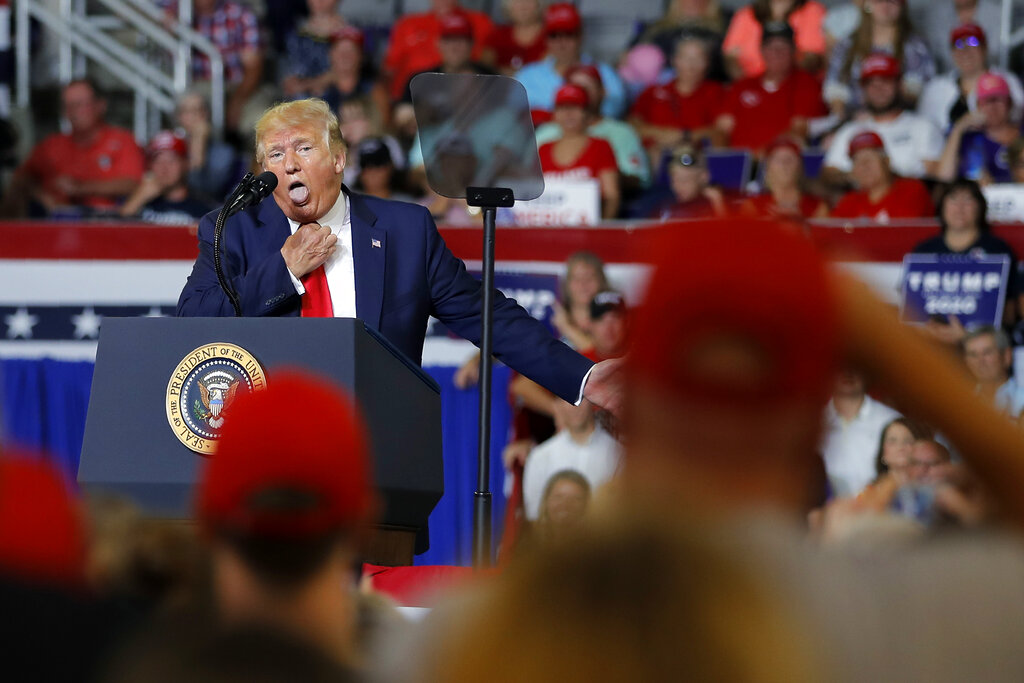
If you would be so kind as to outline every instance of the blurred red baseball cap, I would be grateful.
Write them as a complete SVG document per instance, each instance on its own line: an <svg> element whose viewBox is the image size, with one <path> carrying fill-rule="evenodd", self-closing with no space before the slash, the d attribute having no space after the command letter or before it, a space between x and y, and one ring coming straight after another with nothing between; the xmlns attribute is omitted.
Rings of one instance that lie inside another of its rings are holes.
<svg viewBox="0 0 1024 683"><path fill-rule="evenodd" d="M978 101L999 97L1004 98L1011 98L1008 82L1000 75L991 72L987 72L979 76L976 87L976 93Z"/></svg>
<svg viewBox="0 0 1024 683"><path fill-rule="evenodd" d="M440 30L439 30L441 38L460 38L473 39L473 30L472 25L468 17L463 12L455 11L442 15L439 19Z"/></svg>
<svg viewBox="0 0 1024 683"><path fill-rule="evenodd" d="M587 92L580 86L571 83L567 83L559 88L555 97L555 106L572 106L587 107L589 100Z"/></svg>
<svg viewBox="0 0 1024 683"><path fill-rule="evenodd" d="M580 16L575 6L566 2L550 4L545 13L545 29L547 34L558 33L580 33L582 25Z"/></svg>
<svg viewBox="0 0 1024 683"><path fill-rule="evenodd" d="M866 130L855 135L850 141L848 149L848 154L851 158L858 152L865 149L877 149L885 152L884 140L874 131Z"/></svg>
<svg viewBox="0 0 1024 683"><path fill-rule="evenodd" d="M583 74L595 81L598 85L603 87L603 80L599 69L594 64L575 64L567 69L564 75L564 81L569 82L572 76L578 74Z"/></svg>
<svg viewBox="0 0 1024 683"><path fill-rule="evenodd" d="M749 219L732 219L728 221L700 221L657 229L648 245L648 260L655 268L645 299L635 313L632 351L627 361L630 380L677 398L734 407L763 406L770 402L824 402L829 393L839 352L839 338L832 289L824 261L810 241L773 221Z"/></svg>
<svg viewBox="0 0 1024 683"><path fill-rule="evenodd" d="M213 455L204 464L198 485L197 514L207 531L254 536L299 538L337 531L356 530L368 521L376 503L370 484L365 428L350 398L325 381L303 373L288 371L273 375L267 389L238 398Z"/></svg>
<svg viewBox="0 0 1024 683"><path fill-rule="evenodd" d="M0 571L24 580L75 587L83 586L86 548L82 511L58 469L42 456L14 453L0 456Z"/></svg>
<svg viewBox="0 0 1024 683"><path fill-rule="evenodd" d="M983 28L976 24L968 23L956 27L951 31L950 38L950 42L951 46L959 48L969 46L987 46L987 37ZM970 38L975 38L976 44L970 45ZM966 41L958 46L958 41Z"/></svg>
<svg viewBox="0 0 1024 683"><path fill-rule="evenodd" d="M877 77L895 79L899 78L901 73L900 63L892 56L886 53L880 52L874 52L864 58L861 64L861 71L860 80L865 81L870 78Z"/></svg>
<svg viewBox="0 0 1024 683"><path fill-rule="evenodd" d="M333 44L340 41L346 40L351 41L363 49L365 41L365 34L358 28L351 25L345 25L330 35L330 42Z"/></svg>
<svg viewBox="0 0 1024 683"><path fill-rule="evenodd" d="M188 145L183 137L170 130L163 130L154 135L147 146L147 154L151 157L162 151L171 151L183 158L188 156Z"/></svg>

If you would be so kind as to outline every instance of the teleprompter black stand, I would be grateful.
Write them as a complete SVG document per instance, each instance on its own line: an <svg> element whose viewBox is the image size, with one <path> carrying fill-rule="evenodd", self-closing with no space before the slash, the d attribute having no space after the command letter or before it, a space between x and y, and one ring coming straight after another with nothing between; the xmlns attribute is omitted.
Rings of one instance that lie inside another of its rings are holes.
<svg viewBox="0 0 1024 683"><path fill-rule="evenodd" d="M179 442L167 419L168 380L192 350L215 343L231 343L250 353L265 370L267 385L273 385L275 372L283 368L302 368L348 388L358 403L368 428L375 480L384 506L367 561L379 564L411 564L414 544L420 534L419 552L425 550L427 519L444 491L439 387L433 379L360 320L335 318L107 318L101 330L78 480L87 491L106 491L127 497L154 515L171 519L191 518L195 482L203 457ZM301 429L301 397L295 397L295 415L283 415L274 429Z"/></svg>
<svg viewBox="0 0 1024 683"><path fill-rule="evenodd" d="M469 206L483 208L482 321L480 357L479 463L477 488L474 494L474 567L481 568L491 565L491 494L489 490L490 463L491 365L493 322L495 231L497 208L513 206L515 201L534 199L542 194L544 185L526 90L519 82L507 77L484 75L423 73L412 79L410 86L428 183L437 194L454 199L465 199Z"/></svg>

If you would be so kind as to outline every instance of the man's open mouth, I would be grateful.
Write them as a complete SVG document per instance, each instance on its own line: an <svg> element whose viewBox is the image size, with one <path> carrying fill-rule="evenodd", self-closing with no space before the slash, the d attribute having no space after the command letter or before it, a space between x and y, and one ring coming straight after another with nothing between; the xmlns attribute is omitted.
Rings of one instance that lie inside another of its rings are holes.
<svg viewBox="0 0 1024 683"><path fill-rule="evenodd" d="M297 180L289 185L288 194L293 203L297 205L301 205L308 201L310 193L308 187Z"/></svg>

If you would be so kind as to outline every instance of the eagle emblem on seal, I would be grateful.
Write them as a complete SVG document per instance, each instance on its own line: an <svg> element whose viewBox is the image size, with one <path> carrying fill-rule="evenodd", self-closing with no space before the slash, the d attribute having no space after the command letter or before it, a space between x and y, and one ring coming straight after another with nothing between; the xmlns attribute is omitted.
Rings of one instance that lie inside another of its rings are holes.
<svg viewBox="0 0 1024 683"><path fill-rule="evenodd" d="M220 429L224 423L225 419L224 415L234 400L241 382L224 371L215 371L205 376L197 383L205 410L202 417L212 429Z"/></svg>

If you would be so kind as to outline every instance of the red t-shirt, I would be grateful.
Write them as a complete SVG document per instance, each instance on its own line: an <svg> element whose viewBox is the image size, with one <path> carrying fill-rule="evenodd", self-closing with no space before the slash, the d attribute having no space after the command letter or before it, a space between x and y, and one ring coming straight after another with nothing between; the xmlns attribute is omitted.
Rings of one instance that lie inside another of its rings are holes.
<svg viewBox="0 0 1024 683"><path fill-rule="evenodd" d="M779 218L791 218L796 217L809 218L813 217L824 203L821 199L808 194L801 194L797 215L787 209L782 208L777 205L774 198L770 193L760 195L748 198L747 204L751 211L757 215Z"/></svg>
<svg viewBox="0 0 1024 683"><path fill-rule="evenodd" d="M494 50L495 56L495 66L500 69L510 68L517 70L526 64L541 60L545 55L547 49L545 31L540 31L532 43L525 46L515 42L512 25L500 25L495 27L484 44Z"/></svg>
<svg viewBox="0 0 1024 683"><path fill-rule="evenodd" d="M721 84L715 81L705 80L690 95L681 95L673 83L650 86L639 95L630 112L631 116L637 117L647 124L676 128L686 131L709 127L720 113L725 90Z"/></svg>
<svg viewBox="0 0 1024 683"><path fill-rule="evenodd" d="M735 82L725 95L722 113L732 115L735 121L730 140L731 147L747 148L756 151L764 148L770 142L790 129L793 117L811 118L826 114L819 81L805 71L796 68L789 77L772 91L766 89L762 78L749 78Z"/></svg>
<svg viewBox="0 0 1024 683"><path fill-rule="evenodd" d="M920 180L904 178L896 178L887 194L876 202L871 202L866 192L852 191L843 196L832 213L832 217L853 218L870 218L883 223L893 219L932 217L935 213L931 198L925 185Z"/></svg>
<svg viewBox="0 0 1024 683"><path fill-rule="evenodd" d="M384 61L384 67L391 74L390 93L392 99L399 100L404 92L407 82L413 75L431 68L442 61L437 46L440 33L440 24L436 14L429 12L409 15L400 19L393 26L388 49ZM493 28L493 23L487 15L481 12L460 8L472 23L474 40L473 59L478 59L485 40Z"/></svg>
<svg viewBox="0 0 1024 683"><path fill-rule="evenodd" d="M42 184L43 190L60 203L70 203L69 198L57 189L55 182L59 176L68 176L78 181L128 179L140 180L146 168L145 155L129 131L112 126L103 126L90 145L78 145L69 134L56 133L47 137L36 146L20 170L26 173L36 182ZM92 208L111 208L118 204L113 198L101 196L83 196L75 203Z"/></svg>
<svg viewBox="0 0 1024 683"><path fill-rule="evenodd" d="M613 151L609 143L602 139L590 137L588 144L578 158L573 163L563 166L557 164L553 157L553 150L557 141L546 143L539 148L539 155L542 169L545 175L551 175L567 179L584 179L591 178L598 179L601 173L606 170L617 170L617 165Z"/></svg>

